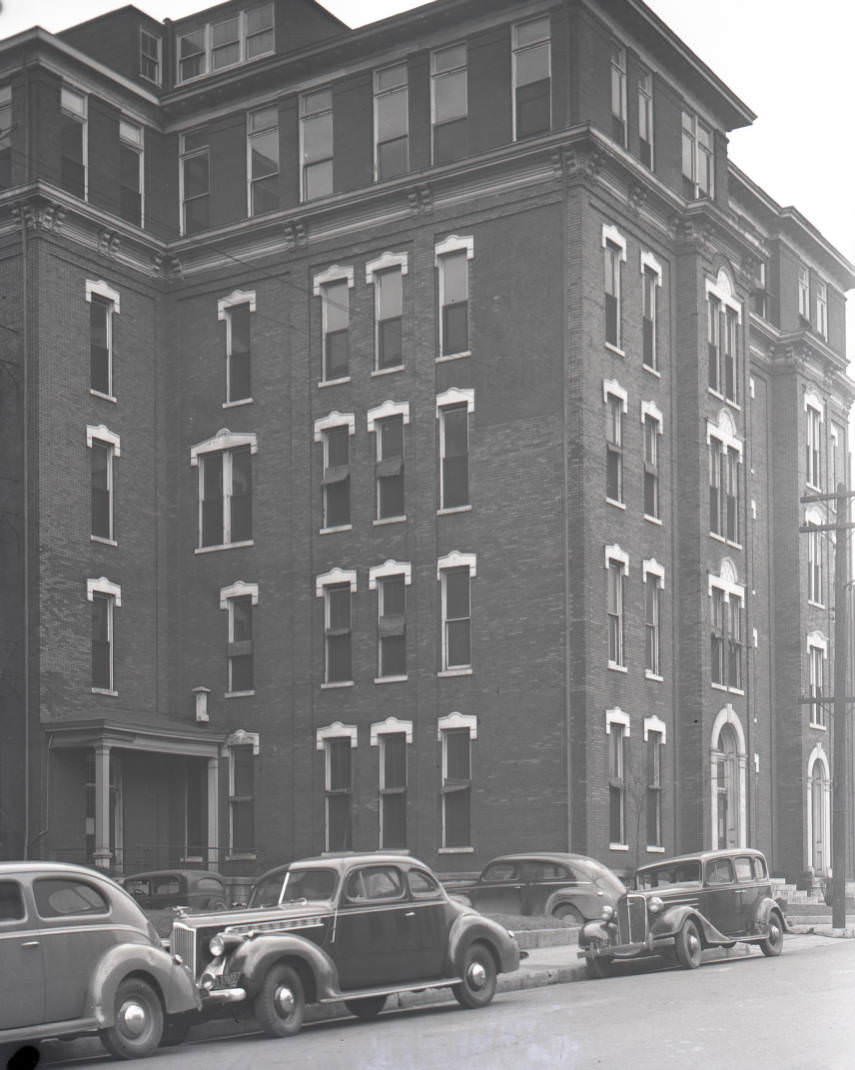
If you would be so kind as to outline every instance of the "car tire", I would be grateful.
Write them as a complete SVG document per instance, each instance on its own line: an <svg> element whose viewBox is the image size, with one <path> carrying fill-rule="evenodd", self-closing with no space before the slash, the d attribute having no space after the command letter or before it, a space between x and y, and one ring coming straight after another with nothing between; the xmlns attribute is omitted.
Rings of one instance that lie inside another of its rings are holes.
<svg viewBox="0 0 855 1070"><path fill-rule="evenodd" d="M169 1047L181 1045L185 1041L192 1023L190 1015L178 1015L167 1018L160 1043L160 1047Z"/></svg>
<svg viewBox="0 0 855 1070"><path fill-rule="evenodd" d="M98 1032L102 1043L114 1057L124 1059L145 1057L153 1053L159 1046L164 1032L164 1014L160 999L150 984L140 978L131 977L121 982L117 988L115 1000L114 1024Z"/></svg>
<svg viewBox="0 0 855 1070"><path fill-rule="evenodd" d="M263 982L254 1004L255 1017L264 1032L272 1036L285 1037L297 1034L302 1026L305 1008L305 996L302 982L297 972L291 967L283 963L278 963L271 967Z"/></svg>
<svg viewBox="0 0 855 1070"><path fill-rule="evenodd" d="M552 913L553 917L574 926L581 926L585 920L579 910L571 904L561 904L554 909Z"/></svg>
<svg viewBox="0 0 855 1070"><path fill-rule="evenodd" d="M607 958L587 954L585 957L585 963L586 973L589 978L594 980L605 979L611 976L612 971L611 966L611 961Z"/></svg>
<svg viewBox="0 0 855 1070"><path fill-rule="evenodd" d="M696 969L701 963L703 948L700 932L696 923L689 918L684 923L675 939L675 951L677 959L681 966L686 969Z"/></svg>
<svg viewBox="0 0 855 1070"><path fill-rule="evenodd" d="M209 899L205 909L209 911L216 911L227 910L228 906L225 900L220 897Z"/></svg>
<svg viewBox="0 0 855 1070"><path fill-rule="evenodd" d="M383 1009L386 1003L387 996L382 995L345 1001L345 1006L350 1013L363 1020L369 1020L375 1018Z"/></svg>
<svg viewBox="0 0 855 1070"><path fill-rule="evenodd" d="M769 918L769 933L763 940L759 941L759 946L764 955L771 957L775 957L781 954L783 949L784 933L784 926L782 916L775 910L771 910Z"/></svg>
<svg viewBox="0 0 855 1070"><path fill-rule="evenodd" d="M480 1008L490 1003L496 991L497 977L496 964L491 951L484 943L476 942L466 949L463 956L461 971L461 982L452 986L453 995L460 1005L468 1009Z"/></svg>

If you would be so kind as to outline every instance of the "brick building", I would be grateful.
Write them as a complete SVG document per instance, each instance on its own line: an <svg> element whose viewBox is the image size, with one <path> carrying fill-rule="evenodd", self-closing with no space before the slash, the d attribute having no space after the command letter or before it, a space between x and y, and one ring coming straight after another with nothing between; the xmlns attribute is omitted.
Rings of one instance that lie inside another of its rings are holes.
<svg viewBox="0 0 855 1070"><path fill-rule="evenodd" d="M780 874L829 866L831 741L825 706L801 702L831 686L830 537L798 528L834 517L830 504L799 501L849 478L847 416L853 396L844 358L844 292L855 284L852 265L796 210L779 206L727 160L727 134L755 116L640 0L451 0L351 31L312 0L237 0L162 25L130 5L54 36L35 29L0 43L1 597L0 854L85 859L120 872L190 859L239 874L319 850L406 846L444 872L471 870L496 852L527 847L581 850L622 870L662 853L729 844L760 846Z"/></svg>

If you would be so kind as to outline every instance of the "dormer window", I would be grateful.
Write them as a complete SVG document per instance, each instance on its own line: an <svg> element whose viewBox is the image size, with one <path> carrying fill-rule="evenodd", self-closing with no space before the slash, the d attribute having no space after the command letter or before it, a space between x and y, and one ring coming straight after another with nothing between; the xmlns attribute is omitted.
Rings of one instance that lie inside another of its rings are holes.
<svg viewBox="0 0 855 1070"><path fill-rule="evenodd" d="M237 13L216 23L208 23L177 35L178 82L182 83L274 52L274 16L272 3L266 3Z"/></svg>

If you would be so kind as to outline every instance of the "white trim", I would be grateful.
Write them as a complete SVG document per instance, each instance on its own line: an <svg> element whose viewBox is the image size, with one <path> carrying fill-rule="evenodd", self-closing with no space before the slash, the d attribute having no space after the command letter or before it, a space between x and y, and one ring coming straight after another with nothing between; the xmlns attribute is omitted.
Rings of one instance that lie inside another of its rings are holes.
<svg viewBox="0 0 855 1070"><path fill-rule="evenodd" d="M322 442L324 432L336 427L347 426L349 435L352 436L355 434L355 417L353 413L344 413L334 410L325 416L318 419L314 422L314 442Z"/></svg>
<svg viewBox="0 0 855 1070"><path fill-rule="evenodd" d="M316 729L316 748L319 752L324 750L326 741L333 739L345 737L350 738L351 750L357 747L357 725L346 725L339 721L335 721L329 725Z"/></svg>
<svg viewBox="0 0 855 1070"><path fill-rule="evenodd" d="M228 311L234 307L248 304L250 312L256 312L256 295L255 291L243 291L237 288L227 296L218 300L217 306L218 312L218 320L226 320Z"/></svg>
<svg viewBox="0 0 855 1070"><path fill-rule="evenodd" d="M822 525L824 521L823 515L818 507L813 505L805 510L805 525ZM816 532L812 534L820 534L820 532Z"/></svg>
<svg viewBox="0 0 855 1070"><path fill-rule="evenodd" d="M410 586L412 578L412 566L410 562L400 561L389 559L383 564L369 568L369 590L376 589L378 579L382 579L398 575L403 575L405 584Z"/></svg>
<svg viewBox="0 0 855 1070"><path fill-rule="evenodd" d="M724 558L721 562L719 574L708 573L708 595L711 596L713 588L721 589L728 598L732 595L744 601L745 593L745 587L737 582L738 574L734 564L730 558Z"/></svg>
<svg viewBox="0 0 855 1070"><path fill-rule="evenodd" d="M190 460L191 466L198 467L198 458L200 454L223 451L249 445L251 454L255 454L258 450L256 434L251 432L243 433L234 433L223 427L214 436L192 447L190 453Z"/></svg>
<svg viewBox="0 0 855 1070"><path fill-rule="evenodd" d="M664 426L664 418L662 413L654 401L641 401L641 424L645 425L646 417L650 416L658 425L658 433L662 435Z"/></svg>
<svg viewBox="0 0 855 1070"><path fill-rule="evenodd" d="M643 725L643 741L648 742L648 733L651 731L661 734L661 741L663 745L667 743L667 727L664 721L654 714L644 718Z"/></svg>
<svg viewBox="0 0 855 1070"><path fill-rule="evenodd" d="M604 559L604 567L608 569L611 561L616 561L622 564L624 572L628 575L629 571L629 555L617 544L609 544L605 546Z"/></svg>
<svg viewBox="0 0 855 1070"><path fill-rule="evenodd" d="M442 733L447 730L462 728L468 728L470 733L470 739L477 739L477 716L464 714L456 711L438 718L437 725L437 741L442 742Z"/></svg>
<svg viewBox="0 0 855 1070"><path fill-rule="evenodd" d="M99 296L112 303L114 313L120 314L120 293L103 280L95 280L87 279L85 285L86 302L91 303L93 294Z"/></svg>
<svg viewBox="0 0 855 1070"><path fill-rule="evenodd" d="M622 403L622 409L625 414L628 410L628 396L627 392L616 379L603 379L603 399L606 404L610 396L618 398Z"/></svg>
<svg viewBox="0 0 855 1070"><path fill-rule="evenodd" d="M619 724L623 726L625 730L625 738L629 738L631 734L630 719L630 715L618 707L605 710L605 718L606 734L611 735L611 724Z"/></svg>
<svg viewBox="0 0 855 1070"><path fill-rule="evenodd" d="M640 256L640 271L643 276L646 268L649 268L657 277L657 285L661 287L663 283L663 270L659 261L652 253L642 250Z"/></svg>
<svg viewBox="0 0 855 1070"><path fill-rule="evenodd" d="M258 583L248 583L242 580L238 580L226 587L220 588L219 599L219 605L222 610L228 609L228 601L234 598L247 596L251 597L253 606L257 605L259 600L258 589Z"/></svg>
<svg viewBox="0 0 855 1070"><path fill-rule="evenodd" d="M437 560L437 580L441 579L441 575L444 570L460 567L468 567L471 578L477 576L477 555L474 553L462 553L455 550Z"/></svg>
<svg viewBox="0 0 855 1070"><path fill-rule="evenodd" d="M828 760L823 748L823 744L820 740L813 749L807 761L807 774L805 784L806 810L805 869L813 868L813 849L814 839L812 795L812 773L814 765L818 762L824 769L823 790L820 837L825 850L826 859L829 864L831 860L831 772ZM828 864L823 872L827 872L830 867Z"/></svg>
<svg viewBox="0 0 855 1070"><path fill-rule="evenodd" d="M251 745L252 747L253 756L258 756L260 751L260 737L258 732L250 732L243 729L237 729L230 734L223 743L224 750L229 750L233 747Z"/></svg>
<svg viewBox="0 0 855 1070"><path fill-rule="evenodd" d="M805 391L803 402L805 411L812 409L818 413L820 417L820 422L825 422L825 405L818 395L811 390Z"/></svg>
<svg viewBox="0 0 855 1070"><path fill-rule="evenodd" d="M734 290L729 274L721 267L714 282L708 278L705 281L705 291L707 299L712 296L718 300L722 306L730 309L736 313L738 323L742 325L742 303L733 296Z"/></svg>
<svg viewBox="0 0 855 1070"><path fill-rule="evenodd" d="M379 736L384 734L401 733L406 733L406 742L410 745L413 741L413 722L408 720L400 720L393 716L389 716L383 721L370 724L370 746L377 746L379 742Z"/></svg>
<svg viewBox="0 0 855 1070"><path fill-rule="evenodd" d="M745 778L747 761L747 754L743 727L732 705L729 703L720 709L714 721L710 737L710 815L711 845L717 842L717 813L716 806L711 804L715 801L714 786L717 782L716 760L722 752L719 747L720 733L725 724L732 724L737 736L737 784L738 814L737 847L745 847L747 803Z"/></svg>
<svg viewBox="0 0 855 1070"><path fill-rule="evenodd" d="M366 415L367 421L367 431L373 432L376 421L393 416L400 415L403 417L403 424L408 425L410 421L410 409L409 402L395 402L390 400L386 400L380 405L368 410Z"/></svg>
<svg viewBox="0 0 855 1070"><path fill-rule="evenodd" d="M373 260L366 263L365 268L365 280L367 284L372 284L374 280L374 275L382 271L397 267L403 276L408 275L408 253L394 253L386 251Z"/></svg>
<svg viewBox="0 0 855 1070"><path fill-rule="evenodd" d="M642 563L642 571L643 581L649 575L655 575L658 579L658 587L664 590L665 582L665 568L654 558L649 559L644 559Z"/></svg>
<svg viewBox="0 0 855 1070"><path fill-rule="evenodd" d="M621 260L626 263L627 257L627 243L625 238L621 233L614 225L604 223L602 227L601 242L604 249L609 242L618 247L621 252Z"/></svg>
<svg viewBox="0 0 855 1070"><path fill-rule="evenodd" d="M450 253L460 251L465 249L468 261L474 258L474 237L470 235L466 236L460 236L452 234L441 241L435 244L434 253L434 266L438 268L440 258Z"/></svg>
<svg viewBox="0 0 855 1070"><path fill-rule="evenodd" d="M93 601L95 593L103 594L113 598L115 605L120 607L122 604L121 586L109 580L104 576L97 578L88 578L86 582L87 584L87 601Z"/></svg>
<svg viewBox="0 0 855 1070"><path fill-rule="evenodd" d="M717 423L714 423L707 417L707 443L709 444L711 438L715 438L726 447L735 449L742 458L743 444L737 433L737 429L731 414L727 409L723 408L719 411Z"/></svg>
<svg viewBox="0 0 855 1070"><path fill-rule="evenodd" d="M350 584L351 594L357 591L357 575L356 570L344 570L337 567L325 573L317 576L315 581L317 597L323 597L326 586L346 583Z"/></svg>
<svg viewBox="0 0 855 1070"><path fill-rule="evenodd" d="M333 265L323 271L316 273L313 277L313 296L321 296L321 288L330 283L346 279L349 289L354 287L354 270L352 266Z"/></svg>
<svg viewBox="0 0 855 1070"><path fill-rule="evenodd" d="M812 648L823 650L824 657L828 657L828 639L821 631L811 631L806 638L806 651L809 653Z"/></svg>
<svg viewBox="0 0 855 1070"><path fill-rule="evenodd" d="M87 447L92 448L94 440L110 445L113 449L113 453L115 457L120 457L120 435L110 431L104 424L99 425L87 425L86 432L86 437Z"/></svg>
<svg viewBox="0 0 855 1070"><path fill-rule="evenodd" d="M468 413L473 412L475 407L475 393L473 388L461 388L453 387L436 396L436 417L439 418L441 409L454 405L466 403Z"/></svg>

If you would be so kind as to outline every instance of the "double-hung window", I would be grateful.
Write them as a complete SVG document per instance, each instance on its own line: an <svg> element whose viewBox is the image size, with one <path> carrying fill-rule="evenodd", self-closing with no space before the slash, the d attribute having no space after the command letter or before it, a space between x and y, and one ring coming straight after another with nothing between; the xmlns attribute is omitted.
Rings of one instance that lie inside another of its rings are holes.
<svg viewBox="0 0 855 1070"><path fill-rule="evenodd" d="M468 150L468 95L467 48L465 44L457 44L431 53L432 154L433 162L436 166L451 163L466 157Z"/></svg>
<svg viewBox="0 0 855 1070"><path fill-rule="evenodd" d="M607 587L606 600L608 631L608 668L622 669L626 668L625 653L625 588L628 569L628 556L616 545L606 547L605 556L606 578Z"/></svg>
<svg viewBox="0 0 855 1070"><path fill-rule="evenodd" d="M406 625L406 588L411 582L411 565L407 562L388 561L383 565L371 569L369 573L369 589L377 590L377 619L378 649L377 681L406 678L407 672Z"/></svg>
<svg viewBox="0 0 855 1070"><path fill-rule="evenodd" d="M177 35L178 84L186 81L242 63L272 52L274 48L274 16L272 3L265 3L237 12L215 23L208 23Z"/></svg>
<svg viewBox="0 0 855 1070"><path fill-rule="evenodd" d="M247 151L249 184L248 195L248 215L253 216L276 210L280 207L279 184L279 146L278 107L274 105L249 112L247 116Z"/></svg>
<svg viewBox="0 0 855 1070"><path fill-rule="evenodd" d="M813 700L809 704L809 720L812 725L825 728L828 724L827 705L819 700L826 695L827 639L820 633L811 633L807 640L808 684L808 699Z"/></svg>
<svg viewBox="0 0 855 1070"><path fill-rule="evenodd" d="M818 334L825 340L827 340L828 334L828 308L827 285L824 281L818 281L816 289L816 329Z"/></svg>
<svg viewBox="0 0 855 1070"><path fill-rule="evenodd" d="M469 415L474 409L474 390L451 390L437 397L436 410L439 423L439 511L445 511L469 507L470 502L469 479Z"/></svg>
<svg viewBox="0 0 855 1070"><path fill-rule="evenodd" d="M114 610L122 604L121 588L104 577L87 580L87 598L91 605L91 687L93 691L115 693L114 664Z"/></svg>
<svg viewBox="0 0 855 1070"><path fill-rule="evenodd" d="M210 157L208 143L208 133L202 129L182 134L181 139L181 188L182 210L181 226L183 235L191 235L206 229L210 223Z"/></svg>
<svg viewBox="0 0 855 1070"><path fill-rule="evenodd" d="M602 242L604 253L604 283L605 343L620 352L622 343L622 264L626 259L626 243L621 234L611 226L603 225Z"/></svg>
<svg viewBox="0 0 855 1070"><path fill-rule="evenodd" d="M822 455L821 451L823 414L821 403L814 402L812 396L805 399L805 434L806 480L809 485L816 489L822 489Z"/></svg>
<svg viewBox="0 0 855 1070"><path fill-rule="evenodd" d="M402 722L403 731L390 731L385 729L377 734L379 754L380 849L407 847L407 742L412 739L412 724Z"/></svg>
<svg viewBox="0 0 855 1070"><path fill-rule="evenodd" d="M710 634L711 682L715 686L738 692L743 690L743 649L744 645L743 628L744 588L735 582L735 575L729 562L725 562L721 577L709 576L709 593L711 601L711 630Z"/></svg>
<svg viewBox="0 0 855 1070"><path fill-rule="evenodd" d="M322 366L322 382L333 382L346 378L349 372L350 328L350 290L354 283L353 269L335 266L314 277L313 294L320 297L321 310Z"/></svg>
<svg viewBox="0 0 855 1070"><path fill-rule="evenodd" d="M808 563L807 586L807 596L810 603L820 605L824 605L823 562L823 534L819 528L822 523L822 514L816 509L810 509L806 517L806 521L809 528L807 539Z"/></svg>
<svg viewBox="0 0 855 1070"><path fill-rule="evenodd" d="M625 847L627 840L626 743L630 733L629 718L619 709L607 711L606 729L608 737L609 823L609 847Z"/></svg>
<svg viewBox="0 0 855 1070"><path fill-rule="evenodd" d="M447 850L471 848L472 741L477 738L477 721L474 716L455 713L438 720L438 736L441 747L442 779L442 848Z"/></svg>
<svg viewBox="0 0 855 1070"><path fill-rule="evenodd" d="M119 124L119 213L122 218L138 226L143 224L143 178L144 174L143 155L144 148L143 129L140 125L123 119Z"/></svg>
<svg viewBox="0 0 855 1070"><path fill-rule="evenodd" d="M724 272L720 272L715 284L707 282L708 358L708 388L734 404L739 402L739 386L741 374L740 347L741 306L732 298L732 287Z"/></svg>
<svg viewBox="0 0 855 1070"><path fill-rule="evenodd" d="M798 309L800 318L804 321L810 323L810 277L809 270L806 266L800 265L798 269Z"/></svg>
<svg viewBox="0 0 855 1070"><path fill-rule="evenodd" d="M327 530L345 527L351 525L350 437L354 434L355 420L352 413L334 412L315 422L315 441L321 444L323 449L322 500L322 529Z"/></svg>
<svg viewBox="0 0 855 1070"><path fill-rule="evenodd" d="M643 585L645 638L645 677L661 679L662 675L661 646L662 632L662 593L664 585L664 570L654 559L643 562Z"/></svg>
<svg viewBox="0 0 855 1070"><path fill-rule="evenodd" d="M227 660L227 695L253 693L255 685L254 679L253 611L258 602L258 586L240 581L220 591L220 607L227 611L228 619Z"/></svg>
<svg viewBox="0 0 855 1070"><path fill-rule="evenodd" d="M160 37L140 28L140 47L139 72L142 77L158 86L161 84L161 68L162 42Z"/></svg>
<svg viewBox="0 0 855 1070"><path fill-rule="evenodd" d="M741 541L741 470L742 452L741 443L731 435L732 423L721 423L715 428L711 425L708 429L710 532L738 546Z"/></svg>
<svg viewBox="0 0 855 1070"><path fill-rule="evenodd" d="M476 556L472 554L462 554L454 552L438 560L437 577L441 585L441 671L445 673L470 672L472 667L472 635L471 580L476 574Z"/></svg>
<svg viewBox="0 0 855 1070"><path fill-rule="evenodd" d="M300 125L301 201L307 201L331 195L334 187L333 132L333 103L332 90L328 88L303 94L300 99Z"/></svg>
<svg viewBox="0 0 855 1070"><path fill-rule="evenodd" d="M654 137L653 114L653 80L651 72L644 72L639 75L637 84L638 96L638 122L639 156L642 163L649 168L653 169L653 141Z"/></svg>
<svg viewBox="0 0 855 1070"><path fill-rule="evenodd" d="M113 399L113 327L114 315L120 313L120 295L103 281L86 280L86 299L90 306L89 317L90 383L90 391L109 399Z"/></svg>
<svg viewBox="0 0 855 1070"><path fill-rule="evenodd" d="M218 302L218 318L224 321L226 326L226 405L251 400L251 341L250 334L251 314L255 311L256 299L254 291L234 291L232 294Z"/></svg>
<svg viewBox="0 0 855 1070"><path fill-rule="evenodd" d="M604 385L606 466L606 500L619 505L623 505L623 445L624 433L623 429L624 415L627 409L627 393L613 380L605 380Z"/></svg>
<svg viewBox="0 0 855 1070"><path fill-rule="evenodd" d="M120 437L109 431L104 425L87 427L87 444L90 449L91 487L91 535L93 539L113 542L115 537L114 532L114 489L115 461L120 455Z"/></svg>
<svg viewBox="0 0 855 1070"><path fill-rule="evenodd" d="M514 101L514 139L519 140L549 131L551 124L551 39L550 20L548 16L513 25L512 31L512 66Z"/></svg>
<svg viewBox="0 0 855 1070"><path fill-rule="evenodd" d="M356 572L335 569L316 579L316 594L323 599L324 616L323 620L324 662L323 681L326 686L352 683L353 678L352 667L352 596L356 589Z"/></svg>
<svg viewBox="0 0 855 1070"><path fill-rule="evenodd" d="M374 72L375 176L377 181L382 181L406 174L409 169L409 106L408 73L406 64L402 63Z"/></svg>
<svg viewBox="0 0 855 1070"><path fill-rule="evenodd" d="M366 264L366 283L374 285L374 299L375 349L374 370L380 372L401 367L403 363L402 329L403 319L403 278L407 273L408 259L406 254L386 254Z"/></svg>
<svg viewBox="0 0 855 1070"><path fill-rule="evenodd" d="M645 368L654 371L659 371L659 357L657 332L658 310L658 293L662 283L662 269L658 261L649 253L642 253L641 260L642 294L642 363Z"/></svg>
<svg viewBox="0 0 855 1070"><path fill-rule="evenodd" d="M0 86L0 190L11 188L12 182L12 94L10 85Z"/></svg>
<svg viewBox="0 0 855 1070"><path fill-rule="evenodd" d="M409 421L409 405L387 402L368 412L368 430L375 432L375 446L376 520L381 521L405 518L404 485L404 427Z"/></svg>
<svg viewBox="0 0 855 1070"><path fill-rule="evenodd" d="M474 254L474 242L472 238L452 236L435 246L435 262L438 274L439 326L439 353L442 358L467 354L470 349L469 306L469 262Z"/></svg>
<svg viewBox="0 0 855 1070"><path fill-rule="evenodd" d="M643 500L643 509L645 517L652 519L660 519L660 441L663 429L663 421L662 414L652 402L642 403L642 422L644 449Z"/></svg>
<svg viewBox="0 0 855 1070"><path fill-rule="evenodd" d="M352 803L353 785L352 751L356 743L356 728L352 734L332 735L323 740L325 771L324 785L325 791L325 848L329 851L351 850L352 846Z"/></svg>
<svg viewBox="0 0 855 1070"><path fill-rule="evenodd" d="M252 434L234 434L224 429L213 438L191 449L191 464L199 469L199 504L198 513L199 549L248 543L252 541L252 455L257 451L256 436Z"/></svg>
<svg viewBox="0 0 855 1070"><path fill-rule="evenodd" d="M646 827L646 841L648 849L662 847L662 753L665 737L665 727L663 723L660 730L648 726L648 719L645 719L645 728L647 751Z"/></svg>
<svg viewBox="0 0 855 1070"><path fill-rule="evenodd" d="M627 140L627 82L626 49L622 46L614 44L611 50L611 98L612 138L625 148Z"/></svg>
<svg viewBox="0 0 855 1070"><path fill-rule="evenodd" d="M248 733L250 737L255 737L253 742L227 744L228 765L229 819L229 853L234 856L254 855L255 849L255 822L254 818L255 786L255 757L258 753L258 741L255 733Z"/></svg>
<svg viewBox="0 0 855 1070"><path fill-rule="evenodd" d="M711 129L693 113L684 109L682 113L682 171L684 196L689 199L708 198L714 195L714 152L713 135Z"/></svg>
<svg viewBox="0 0 855 1070"><path fill-rule="evenodd" d="M63 86L60 92L60 117L59 132L60 154L60 186L78 198L85 199L87 195L87 97L83 94Z"/></svg>

